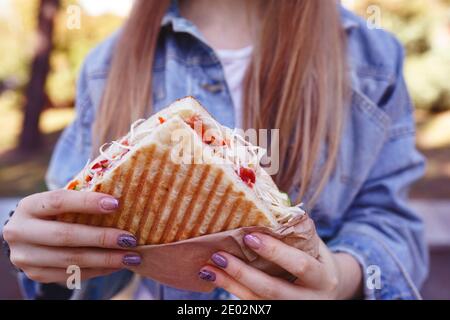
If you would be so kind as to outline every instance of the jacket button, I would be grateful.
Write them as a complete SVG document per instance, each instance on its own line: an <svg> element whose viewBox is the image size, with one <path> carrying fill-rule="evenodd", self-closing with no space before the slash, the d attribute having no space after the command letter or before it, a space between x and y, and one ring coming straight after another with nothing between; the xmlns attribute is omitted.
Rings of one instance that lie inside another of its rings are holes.
<svg viewBox="0 0 450 320"><path fill-rule="evenodd" d="M202 88L212 93L217 93L223 90L223 85L220 83L206 83L202 85Z"/></svg>

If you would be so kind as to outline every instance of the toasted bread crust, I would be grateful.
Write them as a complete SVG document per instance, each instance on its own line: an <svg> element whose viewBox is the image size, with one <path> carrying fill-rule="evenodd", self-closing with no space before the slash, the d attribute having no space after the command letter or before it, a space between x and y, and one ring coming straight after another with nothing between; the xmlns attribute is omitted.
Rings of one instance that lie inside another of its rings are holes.
<svg viewBox="0 0 450 320"><path fill-rule="evenodd" d="M169 243L207 234L219 232L247 226L272 226L266 215L235 186L233 181L219 165L209 164L176 164L171 161L169 148L154 142L140 148L125 162L116 168L98 184L94 186L93 190L109 194L119 199L119 208L116 213L107 215L97 215L70 213L62 215L58 220L98 226L118 228L135 234L140 245Z"/></svg>

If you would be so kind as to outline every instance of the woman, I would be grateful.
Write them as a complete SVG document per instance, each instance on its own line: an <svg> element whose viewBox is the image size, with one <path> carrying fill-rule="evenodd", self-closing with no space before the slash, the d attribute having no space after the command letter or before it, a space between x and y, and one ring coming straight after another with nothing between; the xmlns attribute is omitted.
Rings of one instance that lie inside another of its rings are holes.
<svg viewBox="0 0 450 320"><path fill-rule="evenodd" d="M331 1L281 1L199 0L167 1L137 1L124 28L103 43L89 55L82 69L77 92L77 116L73 124L65 130L56 147L47 176L50 189L60 188L79 170L102 143L127 132L130 123L164 107L177 98L188 95L196 96L220 122L231 127L280 128L280 171L274 178L282 190L288 190L291 198L305 201L322 241L319 260L268 236L252 233L243 240L256 253L288 270L298 278L292 283L263 274L223 251L211 256L212 263L199 270L199 277L219 288L211 293L192 293L163 286L149 279L141 280L135 298L228 298L230 293L238 298L301 299L332 298L410 299L419 297L418 290L427 273L427 257L422 234L423 224L408 206L406 195L408 186L423 174L424 160L414 147L414 124L411 104L402 75L403 50L394 38L383 31L368 29L365 23ZM3 234L11 249L11 260L20 270L23 284L28 298L49 297L109 298L129 283L132 273L122 268L140 263L140 257L132 251L136 243L134 236L119 230L66 224L51 220L56 215L69 211L109 214L117 208L118 201L106 195L71 191L52 191L29 196L21 202ZM65 283L68 264L76 264L82 267L83 288L72 293L53 283Z"/></svg>

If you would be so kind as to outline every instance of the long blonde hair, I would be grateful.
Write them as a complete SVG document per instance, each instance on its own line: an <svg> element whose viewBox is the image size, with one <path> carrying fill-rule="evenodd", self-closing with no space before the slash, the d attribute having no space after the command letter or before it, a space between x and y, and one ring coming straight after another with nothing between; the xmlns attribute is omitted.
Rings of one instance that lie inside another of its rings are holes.
<svg viewBox="0 0 450 320"><path fill-rule="evenodd" d="M244 99L244 124L247 128L280 130L279 156L281 168L274 178L281 190L290 190L295 183L301 185L297 201L310 192L307 205L312 206L331 175L336 162L344 117L346 82L346 55L345 36L341 26L337 2L330 0L270 0L264 2L264 16L260 27L259 38L254 45L254 52L245 78ZM93 144L96 148L102 143L116 138L126 133L131 122L150 114L152 107L152 68L162 19L171 0L136 0L132 11L123 29L115 49L106 86L94 126ZM326 150L325 161L318 166L321 150Z"/></svg>

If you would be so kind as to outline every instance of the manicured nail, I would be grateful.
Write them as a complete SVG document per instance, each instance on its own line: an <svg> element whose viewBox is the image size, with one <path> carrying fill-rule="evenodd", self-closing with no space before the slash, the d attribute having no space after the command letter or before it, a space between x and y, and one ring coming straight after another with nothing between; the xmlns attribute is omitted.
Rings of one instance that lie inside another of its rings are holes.
<svg viewBox="0 0 450 320"><path fill-rule="evenodd" d="M248 246L254 249L258 249L260 248L262 244L260 239L253 235L249 234L244 236L244 243Z"/></svg>
<svg viewBox="0 0 450 320"><path fill-rule="evenodd" d="M123 248L129 248L136 247L137 245L137 240L133 235L127 234L123 234L118 237L117 242L118 245Z"/></svg>
<svg viewBox="0 0 450 320"><path fill-rule="evenodd" d="M216 276L215 273L207 270L201 270L198 275L200 279L207 281L211 281L211 282L216 280Z"/></svg>
<svg viewBox="0 0 450 320"><path fill-rule="evenodd" d="M116 210L119 206L118 200L114 198L110 197L105 197L100 200L100 204L102 208L102 209L110 211L112 210Z"/></svg>
<svg viewBox="0 0 450 320"><path fill-rule="evenodd" d="M122 261L124 262L122 263L128 266L137 266L141 264L142 260L140 256L136 254L128 254L124 256Z"/></svg>
<svg viewBox="0 0 450 320"><path fill-rule="evenodd" d="M222 268L226 268L228 263L227 259L223 256L217 253L214 253L211 258L211 259L213 262L213 263Z"/></svg>

